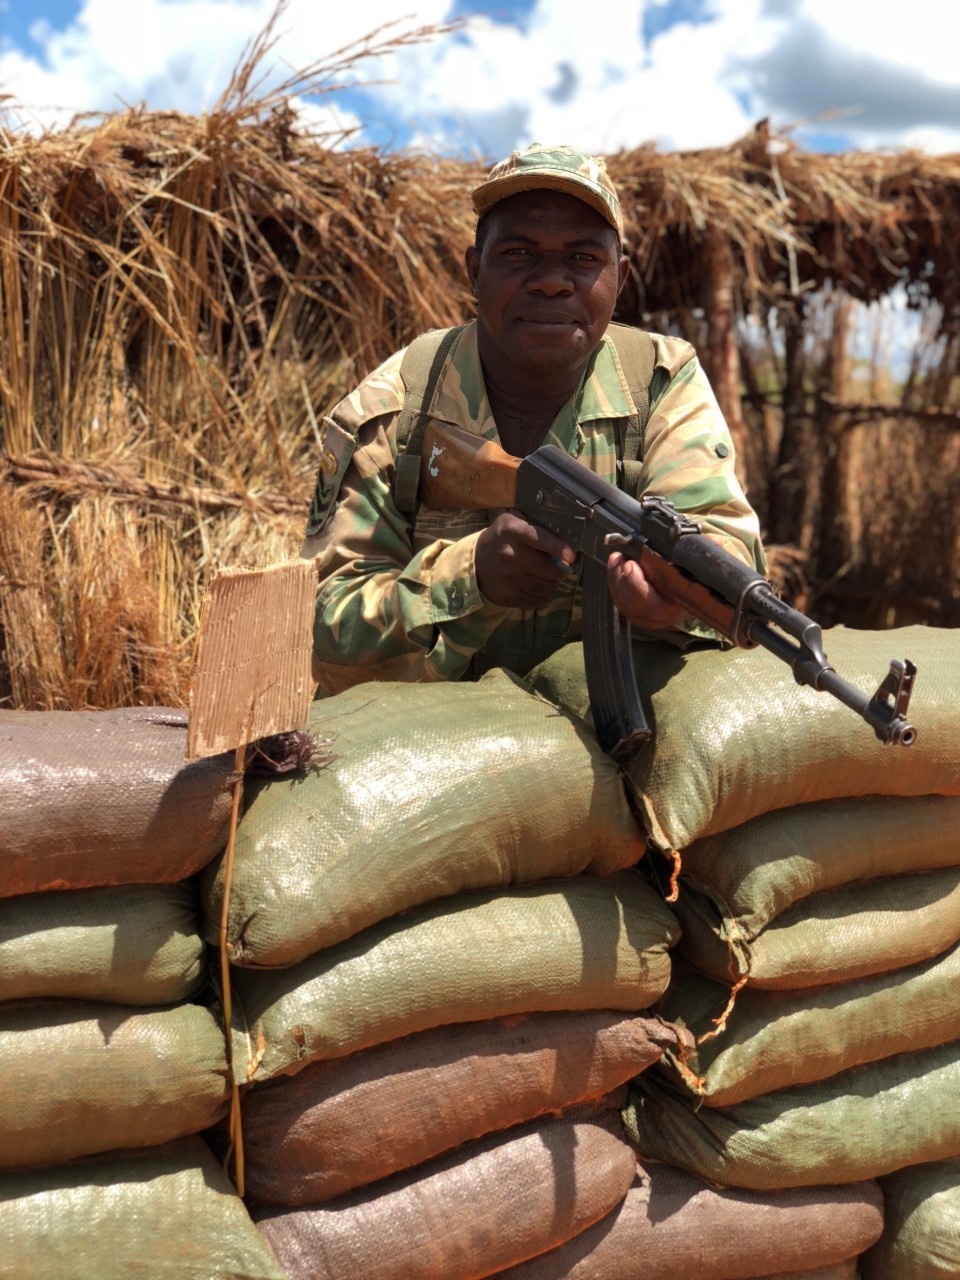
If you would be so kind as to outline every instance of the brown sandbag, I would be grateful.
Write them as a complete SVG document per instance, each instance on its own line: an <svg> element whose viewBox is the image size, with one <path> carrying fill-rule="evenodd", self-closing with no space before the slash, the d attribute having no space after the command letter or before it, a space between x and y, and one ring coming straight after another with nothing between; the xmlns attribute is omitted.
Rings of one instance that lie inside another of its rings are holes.
<svg viewBox="0 0 960 1280"><path fill-rule="evenodd" d="M290 1280L452 1280L480 1280L560 1243L598 1221L623 1199L634 1177L636 1162L631 1148L605 1124L557 1119L526 1126L473 1144L361 1191L323 1205L295 1209L253 1210L253 1217Z"/></svg>
<svg viewBox="0 0 960 1280"><path fill-rule="evenodd" d="M291 779L277 778L247 787L248 803L238 831L228 924L232 963L256 967L289 965L416 905L463 891L499 887L588 872L603 875L631 866L645 852L641 829L628 804L619 769L579 721L561 714L504 671L493 671L476 683L365 684L313 705L310 728L333 740L332 758L322 769ZM217 941L225 871L222 858L205 877L207 940Z"/></svg>
<svg viewBox="0 0 960 1280"><path fill-rule="evenodd" d="M630 870L605 878L583 876L497 891L456 895L383 922L286 970L234 970L234 982L247 1033L236 1040L235 1062L248 1061L247 1079L260 1080L301 1070L311 1061L336 1058L446 1023L479 1021L521 1013L587 1009L644 1010L654 1004L668 985L670 970L669 948L679 936L674 915L638 873Z"/></svg>
<svg viewBox="0 0 960 1280"><path fill-rule="evenodd" d="M804 1269L799 1271L781 1272L763 1277L758 1277L757 1280L861 1280L861 1275L858 1264L859 1260L856 1256L842 1262L823 1268L812 1270Z"/></svg>
<svg viewBox="0 0 960 1280"><path fill-rule="evenodd" d="M885 1227L882 1237L860 1260L862 1280L960 1280L960 1158L903 1168L881 1180L885 1204ZM946 1098L943 1105L953 1105Z"/></svg>
<svg viewBox="0 0 960 1280"><path fill-rule="evenodd" d="M867 979L809 990L768 992L746 989L738 993L721 1031L715 1035L717 1022L728 1008L729 988L690 973L676 980L658 1007L666 1018L681 1018L698 1038L706 1036L692 1054L667 1050L676 1078L707 1106L726 1107L774 1091L823 1080L863 1063L960 1040L960 945L943 956L924 964Z"/></svg>
<svg viewBox="0 0 960 1280"><path fill-rule="evenodd" d="M911 658L919 668L909 715L919 734L912 748L883 747L865 721L831 696L796 684L789 666L764 650L682 650L660 643L637 646L638 687L653 730L653 741L636 755L626 770L653 842L663 851L681 851L698 838L737 827L769 811L818 801L857 796L960 795L960 737L956 730L956 709L960 702L960 631L916 626L880 632L857 631L836 627L824 633L824 647L831 663L845 680L868 695L875 692L895 658ZM529 674L528 681L547 698L576 713L586 706L581 645L567 646Z"/></svg>
<svg viewBox="0 0 960 1280"><path fill-rule="evenodd" d="M136 1152L116 1152L42 1170L0 1174L0 1280L24 1280L29 1276L48 1280L224 1280L287 1280L254 1226L239 1196L211 1152L199 1138L189 1138Z"/></svg>
<svg viewBox="0 0 960 1280"><path fill-rule="evenodd" d="M679 952L693 967L721 982L735 983L744 978L750 987L774 990L844 983L925 962L945 952L960 940L960 867L949 867L937 871L880 878L817 893L787 909L752 940L741 935L736 919L722 915L715 902L686 886L673 906L683 931Z"/></svg>
<svg viewBox="0 0 960 1280"><path fill-rule="evenodd" d="M717 1184L764 1191L881 1177L908 1165L960 1156L960 1109L950 1101L960 1095L960 1041L865 1064L821 1082L780 1090L724 1109L704 1107L649 1070L632 1082L623 1123L642 1158L666 1161Z"/></svg>
<svg viewBox="0 0 960 1280"><path fill-rule="evenodd" d="M48 712L0 711L0 897L57 889L129 884L176 883L194 874L224 847L230 814L233 756L227 755L186 763L187 712L164 707L92 712Z"/></svg>
<svg viewBox="0 0 960 1280"><path fill-rule="evenodd" d="M206 969L206 947L198 931L198 907L195 885L126 886L35 894L0 900L0 991L4 1000L65 998L133 1005L161 1005L186 1000L202 986Z"/></svg>
<svg viewBox="0 0 960 1280"><path fill-rule="evenodd" d="M319 1202L423 1162L467 1142L607 1094L656 1061L667 1048L677 1049L684 1034L659 1018L637 1018L605 1010L540 1014L432 1029L331 1062L314 1063L294 1077L283 1077L254 1088L243 1101L245 1193L251 1201L289 1205Z"/></svg>
<svg viewBox="0 0 960 1280"><path fill-rule="evenodd" d="M210 1010L190 1004L149 1011L110 1005L46 1001L4 1006L0 1011L0 1167L14 1167L56 1163L113 1149L148 1146L199 1131L215 1123L223 1115L228 1095L224 1035Z"/></svg>
<svg viewBox="0 0 960 1280"><path fill-rule="evenodd" d="M878 1240L883 1227L883 1201L877 1182L867 1181L847 1186L822 1186L765 1195L712 1188L702 1180L664 1164L644 1163L621 1206L601 1221L558 1248L503 1274L507 1280L635 1280L639 1275L664 1280L738 1280L805 1267L804 1275L819 1274L819 1269L846 1262Z"/></svg>
<svg viewBox="0 0 960 1280"><path fill-rule="evenodd" d="M960 797L873 797L824 801L766 813L739 827L696 841L683 851L681 894L687 885L713 900L722 914L735 920L739 936L753 940L776 918L803 898L856 881L960 866Z"/></svg>

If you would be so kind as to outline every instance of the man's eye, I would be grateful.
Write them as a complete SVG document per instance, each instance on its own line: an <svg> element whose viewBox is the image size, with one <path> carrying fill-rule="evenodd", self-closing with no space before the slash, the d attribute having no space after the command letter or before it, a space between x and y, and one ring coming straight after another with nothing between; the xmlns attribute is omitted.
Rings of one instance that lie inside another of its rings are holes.
<svg viewBox="0 0 960 1280"><path fill-rule="evenodd" d="M586 252L578 252L571 256L575 261L583 263L592 263L597 260L594 254Z"/></svg>
<svg viewBox="0 0 960 1280"><path fill-rule="evenodd" d="M530 252L526 248L520 247L512 247L505 250L505 255L510 256L525 256Z"/></svg>

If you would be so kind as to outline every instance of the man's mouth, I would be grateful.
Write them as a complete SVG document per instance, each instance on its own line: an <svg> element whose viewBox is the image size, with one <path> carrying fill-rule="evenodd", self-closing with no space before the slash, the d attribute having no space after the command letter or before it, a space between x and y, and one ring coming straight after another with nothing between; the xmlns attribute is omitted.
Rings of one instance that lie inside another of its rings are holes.
<svg viewBox="0 0 960 1280"><path fill-rule="evenodd" d="M567 316L524 314L517 318L522 323L540 326L559 327L576 326L579 322L574 318Z"/></svg>

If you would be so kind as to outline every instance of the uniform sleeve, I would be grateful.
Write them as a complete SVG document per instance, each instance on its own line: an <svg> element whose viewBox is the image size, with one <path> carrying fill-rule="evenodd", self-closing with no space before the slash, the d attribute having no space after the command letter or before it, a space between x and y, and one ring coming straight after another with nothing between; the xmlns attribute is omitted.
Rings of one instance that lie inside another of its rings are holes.
<svg viewBox="0 0 960 1280"><path fill-rule="evenodd" d="M764 576L768 570L761 540L759 520L748 501L734 470L735 456L732 438L708 379L695 356L684 363L672 378L662 369L657 370L651 388L651 409L645 433L640 491L668 498L681 513L701 523L703 531L718 538L725 550ZM695 619L688 619L676 630L655 633L657 637L685 647L693 640L721 641L720 637L710 628Z"/></svg>
<svg viewBox="0 0 960 1280"><path fill-rule="evenodd" d="M735 456L732 438L712 389L698 359L692 358L670 379L660 370L656 376L666 384L658 391L656 379L652 387L651 410L645 433L640 491L668 498L680 512L702 523L705 532L718 536L725 549L756 571L766 573L766 561L761 542L759 520L748 501L735 472Z"/></svg>
<svg viewBox="0 0 960 1280"><path fill-rule="evenodd" d="M477 532L455 541L437 540L414 553L411 523L393 501L394 461L389 429L394 419L389 415L363 424L340 488L338 501L321 531L305 540L301 556L316 560L319 581L314 630L314 677L325 692L332 694L367 680L429 681L456 680L464 674L472 658L508 611L485 600L478 588L475 562Z"/></svg>

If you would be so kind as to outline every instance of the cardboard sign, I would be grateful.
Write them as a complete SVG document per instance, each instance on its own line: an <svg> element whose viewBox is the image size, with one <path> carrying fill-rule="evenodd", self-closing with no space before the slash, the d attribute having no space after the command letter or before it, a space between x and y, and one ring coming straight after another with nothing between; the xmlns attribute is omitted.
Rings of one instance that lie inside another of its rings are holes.
<svg viewBox="0 0 960 1280"><path fill-rule="evenodd" d="M213 577L204 602L193 681L191 686L187 756L189 760L230 751L267 735L304 728L315 687L311 674L312 629L317 580L313 562L298 559L258 570L222 569Z"/></svg>

